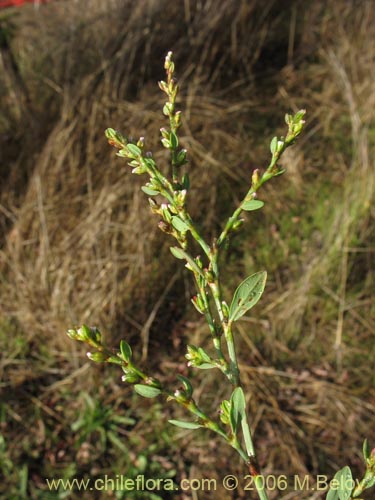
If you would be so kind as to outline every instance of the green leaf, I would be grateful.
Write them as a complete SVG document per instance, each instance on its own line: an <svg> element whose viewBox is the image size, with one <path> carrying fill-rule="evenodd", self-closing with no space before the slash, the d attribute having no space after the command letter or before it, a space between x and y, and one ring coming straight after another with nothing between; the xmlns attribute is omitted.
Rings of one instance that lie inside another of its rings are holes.
<svg viewBox="0 0 375 500"><path fill-rule="evenodd" d="M228 424L230 419L230 411L231 405L230 401L226 400L224 400L221 402L220 409L220 417L221 421L225 424Z"/></svg>
<svg viewBox="0 0 375 500"><path fill-rule="evenodd" d="M229 321L236 321L240 318L258 302L264 290L267 276L266 271L261 271L250 276L241 283L236 290L230 307L229 316Z"/></svg>
<svg viewBox="0 0 375 500"><path fill-rule="evenodd" d="M244 411L245 405L244 395L242 389L238 386L233 392L231 396L230 403L230 413L229 415L230 419L230 423L233 434L236 434L238 429L238 425L241 421L241 417Z"/></svg>
<svg viewBox="0 0 375 500"><path fill-rule="evenodd" d="M242 387L237 387L234 391L231 398L231 410L237 412L237 426L240 421L244 438L246 450L249 456L254 455L254 449L250 431L248 424L246 413L246 402L244 393Z"/></svg>
<svg viewBox="0 0 375 500"><path fill-rule="evenodd" d="M277 149L278 139L276 135L272 140L270 144L270 150L273 155L276 151Z"/></svg>
<svg viewBox="0 0 375 500"><path fill-rule="evenodd" d="M352 476L351 470L347 465L336 473L331 483L331 487L326 497L326 500L349 500L354 486L354 482Z"/></svg>
<svg viewBox="0 0 375 500"><path fill-rule="evenodd" d="M161 393L161 390L155 387L150 386L142 384L135 384L134 387L135 391L140 395L147 398L153 398L157 396Z"/></svg>
<svg viewBox="0 0 375 500"><path fill-rule="evenodd" d="M199 275L203 278L205 279L205 276L203 272L199 267L191 256L186 252L180 248L176 247L170 247L170 251L171 251L173 255L180 259L183 258L187 261L186 267L189 266L189 268Z"/></svg>
<svg viewBox="0 0 375 500"><path fill-rule="evenodd" d="M183 149L178 153L177 158L177 162L180 166L186 163L187 163L186 157L187 155L187 153L186 149Z"/></svg>
<svg viewBox="0 0 375 500"><path fill-rule="evenodd" d="M170 134L170 142L172 149L176 149L177 148L179 143L177 135L172 131Z"/></svg>
<svg viewBox="0 0 375 500"><path fill-rule="evenodd" d="M264 206L264 202L260 200L252 199L253 200L245 201L241 206L241 207L243 210L250 211L256 210L261 208Z"/></svg>
<svg viewBox="0 0 375 500"><path fill-rule="evenodd" d="M129 450L128 449L121 440L118 436L117 432L114 432L110 430L108 430L106 434L107 434L108 438L112 443L113 444L119 448L124 454L128 454Z"/></svg>
<svg viewBox="0 0 375 500"><path fill-rule="evenodd" d="M121 340L120 344L120 348L121 354L123 358L126 362L129 362L132 356L132 351L130 346L125 340Z"/></svg>
<svg viewBox="0 0 375 500"><path fill-rule="evenodd" d="M246 414L246 402L245 398L244 393L241 387L237 387L233 392L231 397L230 404L230 408L229 419L233 434L237 434L239 422L241 425L244 438L246 450L249 456L254 455L254 449L248 424Z"/></svg>
<svg viewBox="0 0 375 500"><path fill-rule="evenodd" d="M142 186L141 189L144 193L150 196L154 196L159 194L159 192L153 189L146 186Z"/></svg>
<svg viewBox="0 0 375 500"><path fill-rule="evenodd" d="M276 177L281 175L285 173L286 171L287 170L279 165L278 167L278 171L274 174L273 173L273 177Z"/></svg>
<svg viewBox="0 0 375 500"><path fill-rule="evenodd" d="M141 149L137 146L134 144L130 143L126 146L128 150L132 155L133 155L137 157L141 155Z"/></svg>
<svg viewBox="0 0 375 500"><path fill-rule="evenodd" d="M339 489L339 499L342 500L350 500L352 491L354 487L354 481L353 481L351 469L347 466L340 470L339 472L341 472L339 480L340 484Z"/></svg>
<svg viewBox="0 0 375 500"><path fill-rule="evenodd" d="M202 360L208 363L211 362L211 358L210 357L203 348L199 347L198 348L198 352L200 355Z"/></svg>
<svg viewBox="0 0 375 500"><path fill-rule="evenodd" d="M170 247L170 250L173 255L178 259L185 259L185 255L183 251L179 248L177 247Z"/></svg>
<svg viewBox="0 0 375 500"><path fill-rule="evenodd" d="M370 455L369 450L367 437L364 441L363 446L363 456L366 463Z"/></svg>
<svg viewBox="0 0 375 500"><path fill-rule="evenodd" d="M285 122L288 126L292 123L293 119L293 116L287 113L286 115L285 113Z"/></svg>
<svg viewBox="0 0 375 500"><path fill-rule="evenodd" d="M203 363L199 365L194 365L195 368L205 370L211 369L216 367L213 364L209 363Z"/></svg>
<svg viewBox="0 0 375 500"><path fill-rule="evenodd" d="M301 110L297 112L294 116L294 122L299 122L303 118L306 113L306 110Z"/></svg>
<svg viewBox="0 0 375 500"><path fill-rule="evenodd" d="M189 398L191 397L193 392L193 388L189 379L188 379L182 375L178 374L177 377L179 379L183 386L187 396Z"/></svg>
<svg viewBox="0 0 375 500"><path fill-rule="evenodd" d="M185 173L182 178L182 185L184 189L188 190L190 187L190 181L188 173Z"/></svg>
<svg viewBox="0 0 375 500"><path fill-rule="evenodd" d="M142 161L147 167L151 169L155 168L156 164L154 160L151 158L142 158Z"/></svg>
<svg viewBox="0 0 375 500"><path fill-rule="evenodd" d="M107 128L105 131L105 135L107 139L112 139L116 138L117 134L117 132L112 128Z"/></svg>
<svg viewBox="0 0 375 500"><path fill-rule="evenodd" d="M339 500L338 489L335 487L334 489L330 489L327 494L326 499L327 500Z"/></svg>
<svg viewBox="0 0 375 500"><path fill-rule="evenodd" d="M189 229L188 225L184 222L178 217L177 216L173 216L172 219L172 224L177 231L182 232L187 232Z"/></svg>
<svg viewBox="0 0 375 500"><path fill-rule="evenodd" d="M368 489L374 486L375 484L375 476L373 476L367 483L365 489Z"/></svg>
<svg viewBox="0 0 375 500"><path fill-rule="evenodd" d="M194 422L181 421L171 419L173 420L168 420L169 423L178 427L186 429L197 429L203 426L199 424Z"/></svg>

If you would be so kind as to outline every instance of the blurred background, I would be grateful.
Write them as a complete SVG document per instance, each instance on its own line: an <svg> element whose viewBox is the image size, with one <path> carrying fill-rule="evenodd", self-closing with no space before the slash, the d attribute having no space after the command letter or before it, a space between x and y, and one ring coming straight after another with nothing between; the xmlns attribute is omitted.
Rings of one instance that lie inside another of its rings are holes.
<svg viewBox="0 0 375 500"><path fill-rule="evenodd" d="M225 295L229 298L242 278L266 268L269 278L263 298L247 317L237 324L238 350L260 464L265 474L332 476L338 468L349 464L357 476L362 472L362 444L365 437L375 447L375 303L374 158L375 136L375 10L373 1L337 0L296 1L258 0L58 0L0 10L0 392L0 462L3 473L0 496L5 499L91 498L199 500L257 498L248 491L184 492L49 492L44 478L97 478L117 476L156 478L217 478L219 482L225 474L246 474L234 451L208 432L189 432L169 426L167 418L185 418L179 407L137 397L121 380L121 370L87 361L85 347L66 338L65 329L84 323L99 326L108 344L116 346L123 337L131 344L142 365L173 387L176 373L188 374L184 357L186 343L210 345L209 332L189 301L194 289L189 274L169 252L171 240L159 231L140 186L144 179L133 175L105 141L104 130L109 126L134 137L145 136L147 145L161 165L168 163L159 141L164 96L156 84L164 77L163 58L173 49L181 91L179 105L184 114L180 142L187 148L192 187L188 207L208 238L213 237L245 193L253 170L267 166L271 137L285 133L284 114L307 108L307 126L297 145L287 151L283 164L289 171L263 189L264 210L246 215L247 223L235 237L222 265ZM214 408L230 394L215 372L190 372L201 406ZM324 492L270 491L270 499L324 498Z"/></svg>

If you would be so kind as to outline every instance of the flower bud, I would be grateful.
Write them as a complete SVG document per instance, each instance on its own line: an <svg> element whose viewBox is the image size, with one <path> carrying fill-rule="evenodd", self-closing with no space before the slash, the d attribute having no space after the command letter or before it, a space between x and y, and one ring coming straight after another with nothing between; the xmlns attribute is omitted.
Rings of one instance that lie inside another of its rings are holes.
<svg viewBox="0 0 375 500"><path fill-rule="evenodd" d="M136 374L132 372L122 376L121 379L124 383L125 382L132 384L135 384L141 382L141 378Z"/></svg>
<svg viewBox="0 0 375 500"><path fill-rule="evenodd" d="M107 356L105 353L98 351L93 353L89 352L87 353L87 357L91 360L95 362L104 362L107 360Z"/></svg>
<svg viewBox="0 0 375 500"><path fill-rule="evenodd" d="M179 128L181 125L181 111L177 111L175 114L175 124L176 128ZM178 90L178 87L177 88Z"/></svg>
<svg viewBox="0 0 375 500"><path fill-rule="evenodd" d="M160 221L158 224L159 229L168 234L172 234L173 232L173 230L170 224L169 224L164 221Z"/></svg>
<svg viewBox="0 0 375 500"><path fill-rule="evenodd" d="M161 81L159 81L158 84L160 89L164 92L168 94L168 87L166 83L167 82Z"/></svg>
<svg viewBox="0 0 375 500"><path fill-rule="evenodd" d="M255 169L253 172L252 177L252 186L254 189L255 190L257 189L260 179L259 173L259 169Z"/></svg>

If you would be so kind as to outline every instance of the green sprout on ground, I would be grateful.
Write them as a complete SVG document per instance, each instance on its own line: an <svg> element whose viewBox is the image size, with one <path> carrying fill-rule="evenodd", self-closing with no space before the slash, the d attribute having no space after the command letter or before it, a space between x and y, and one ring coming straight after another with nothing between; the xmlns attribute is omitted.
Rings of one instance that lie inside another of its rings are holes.
<svg viewBox="0 0 375 500"><path fill-rule="evenodd" d="M170 250L174 257L184 262L186 268L192 273L197 293L191 299L198 313L205 317L212 338L213 352L208 354L201 346L187 345L186 359L189 367L205 370L217 368L228 382L228 399L222 401L219 408L214 408L212 414L198 405L193 396L192 382L184 376L178 374L179 388L171 389L139 367L134 360L131 347L126 341L122 340L118 351L106 346L98 329L84 325L76 329L70 329L67 333L70 338L84 342L91 348L88 356L92 361L118 364L123 372L122 381L132 385L137 393L146 398L165 397L167 401L174 401L190 414L191 420L168 420L173 425L190 430L205 428L211 430L222 438L240 455L253 479L260 500L267 500L268 496L257 460L246 409L246 401L241 382L235 342L235 323L253 307L257 304L264 291L267 275L266 271L260 271L248 277L237 287L230 302L224 299L221 285L220 258L228 246L230 236L243 225L242 213L260 210L264 204L258 196L261 187L267 182L285 172L279 163L281 157L285 150L294 144L304 127L305 109L285 117L287 132L285 137L274 137L270 143L271 161L262 173L259 168L252 172L247 193L224 225L219 236L209 243L204 237L190 215L186 203L190 187L189 175L182 169L187 163L187 151L180 146L178 132L181 125L181 111L176 109L176 100L179 89L174 73L175 67L171 51L165 59L166 81L159 82L159 88L168 96L162 112L168 118L168 126L160 129L162 146L170 152L171 177L163 174L150 152L146 152L144 138L135 141L110 128L105 131L108 142L118 150L117 155L126 159L134 174L147 175L149 179L141 189L148 197L151 211L159 217L158 227L176 240ZM369 452L365 441L364 452L366 471L362 480L354 482L349 467L345 467L338 472L330 486L326 500L348 500L360 497L363 491L375 484L375 450ZM197 243L203 255L197 255L193 252Z"/></svg>

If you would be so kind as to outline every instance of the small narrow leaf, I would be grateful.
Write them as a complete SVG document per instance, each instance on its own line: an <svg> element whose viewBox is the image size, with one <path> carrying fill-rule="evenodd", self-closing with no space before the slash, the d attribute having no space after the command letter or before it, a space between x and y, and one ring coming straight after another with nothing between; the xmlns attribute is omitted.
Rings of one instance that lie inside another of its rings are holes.
<svg viewBox="0 0 375 500"><path fill-rule="evenodd" d="M198 346L198 351L200 355L202 360L208 363L211 362L211 359L209 355L205 352L203 348L199 347Z"/></svg>
<svg viewBox="0 0 375 500"><path fill-rule="evenodd" d="M187 151L184 149L183 149L178 153L177 158L177 162L180 166L186 163L187 163L186 157L187 155Z"/></svg>
<svg viewBox="0 0 375 500"><path fill-rule="evenodd" d="M161 390L155 387L150 386L142 384L135 384L134 387L135 391L140 395L147 398L153 398L157 396L161 393Z"/></svg>
<svg viewBox="0 0 375 500"><path fill-rule="evenodd" d="M212 364L208 363L203 363L199 365L194 365L195 368L205 370L212 369L216 367Z"/></svg>
<svg viewBox="0 0 375 500"><path fill-rule="evenodd" d="M177 258L182 259L182 258L186 260L187 262L186 267L187 267L195 273L199 274L201 277L205 279L205 276L203 272L199 267L191 256L186 252L180 248L176 247L170 247L170 250L173 255Z"/></svg>
<svg viewBox="0 0 375 500"><path fill-rule="evenodd" d="M188 190L190 187L190 181L188 173L185 173L182 178L182 185L184 189Z"/></svg>
<svg viewBox="0 0 375 500"><path fill-rule="evenodd" d="M185 259L185 257L184 253L180 248L176 247L170 247L170 250L173 255L178 259Z"/></svg>
<svg viewBox="0 0 375 500"><path fill-rule="evenodd" d="M178 427L186 429L197 429L203 426L197 423L184 421L174 420L172 419L167 421L170 423Z"/></svg>
<svg viewBox="0 0 375 500"><path fill-rule="evenodd" d="M176 230L177 229L180 232L187 232L189 229L188 225L184 222L178 217L177 216L173 216L172 219L172 224Z"/></svg>
<svg viewBox="0 0 375 500"><path fill-rule="evenodd" d="M274 177L279 176L285 173L286 171L287 170L279 165L278 167L278 171L273 175Z"/></svg>
<svg viewBox="0 0 375 500"><path fill-rule="evenodd" d="M267 276L266 271L261 271L250 276L241 283L236 290L230 307L229 316L229 321L235 321L240 318L258 302L264 290Z"/></svg>
<svg viewBox="0 0 375 500"><path fill-rule="evenodd" d="M263 207L264 206L264 202L260 200L258 200L252 199L254 200L245 201L241 206L242 209L247 211L251 211L259 209Z"/></svg>
<svg viewBox="0 0 375 500"><path fill-rule="evenodd" d="M364 441L363 446L363 455L365 462L366 462L370 455L369 450L367 437Z"/></svg>
<svg viewBox="0 0 375 500"><path fill-rule="evenodd" d="M193 388L191 384L190 380L183 376L183 375L180 374L176 377L179 379L183 386L187 396L189 398L191 397L193 392Z"/></svg>
<svg viewBox="0 0 375 500"><path fill-rule="evenodd" d="M276 152L277 148L278 138L275 136L272 140L270 144L270 150L273 155Z"/></svg>
<svg viewBox="0 0 375 500"><path fill-rule="evenodd" d="M232 395L231 400L235 410L238 415L243 415L245 411L246 404L244 395L243 391L241 387L237 387L233 392Z"/></svg>
<svg viewBox="0 0 375 500"><path fill-rule="evenodd" d="M172 149L176 149L177 148L179 143L177 135L172 131L170 134L170 142Z"/></svg>
<svg viewBox="0 0 375 500"><path fill-rule="evenodd" d="M294 116L294 121L297 122L301 120L304 116L306 114L306 110L301 110L297 112Z"/></svg>
<svg viewBox="0 0 375 500"><path fill-rule="evenodd" d="M141 155L141 149L137 146L134 144L130 143L126 146L128 150L132 155L133 155L137 157Z"/></svg>
<svg viewBox="0 0 375 500"><path fill-rule="evenodd" d="M254 455L254 448L248 423L246 413L246 402L244 393L242 387L238 387L232 392L231 403L231 413L233 412L234 416L230 419L235 418L236 422L237 429L240 422L242 429L246 450L249 456Z"/></svg>
<svg viewBox="0 0 375 500"><path fill-rule="evenodd" d="M240 423L242 414L243 414L245 407L245 400L243 392L240 387L236 387L232 393L230 400L230 408L229 419L230 425L232 429L233 434L237 434L238 424Z"/></svg>
<svg viewBox="0 0 375 500"><path fill-rule="evenodd" d="M144 193L150 196L154 196L159 194L159 192L153 189L146 186L142 186L141 189Z"/></svg>

